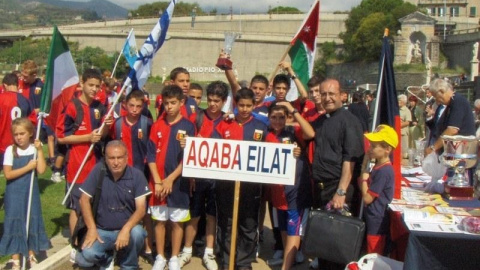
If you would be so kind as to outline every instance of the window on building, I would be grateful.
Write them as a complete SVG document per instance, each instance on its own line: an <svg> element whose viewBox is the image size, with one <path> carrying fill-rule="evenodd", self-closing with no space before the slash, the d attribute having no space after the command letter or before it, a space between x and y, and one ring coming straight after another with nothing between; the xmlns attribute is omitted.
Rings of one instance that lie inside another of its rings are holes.
<svg viewBox="0 0 480 270"><path fill-rule="evenodd" d="M442 7L438 7L438 15L439 17L443 17L445 13L444 10L444 8Z"/></svg>
<svg viewBox="0 0 480 270"><path fill-rule="evenodd" d="M429 9L428 10L431 16L436 16L436 8L434 7Z"/></svg>
<svg viewBox="0 0 480 270"><path fill-rule="evenodd" d="M459 15L459 7L457 6L452 6L454 7L450 7L450 16L453 17L458 17Z"/></svg>
<svg viewBox="0 0 480 270"><path fill-rule="evenodd" d="M472 17L476 17L476 7L470 7L470 11L469 16Z"/></svg>

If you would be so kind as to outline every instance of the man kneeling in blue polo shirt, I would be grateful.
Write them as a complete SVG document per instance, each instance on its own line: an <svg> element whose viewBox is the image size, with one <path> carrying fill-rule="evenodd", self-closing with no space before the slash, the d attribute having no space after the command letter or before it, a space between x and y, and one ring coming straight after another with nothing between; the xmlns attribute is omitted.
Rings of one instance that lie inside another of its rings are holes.
<svg viewBox="0 0 480 270"><path fill-rule="evenodd" d="M100 266L100 269L113 268L113 253L117 252L117 260L122 270L138 269L138 257L143 247L146 232L139 223L142 219L146 210L146 196L151 193L147 185L147 181L143 173L139 170L127 165L127 148L123 142L115 140L107 143L105 154L105 161L107 169L103 179L101 194L97 213L94 220L90 199L95 195L103 164L99 163L93 169L80 189L83 192L80 199L80 206L88 231L82 246L82 252L77 252L74 260L82 267Z"/></svg>

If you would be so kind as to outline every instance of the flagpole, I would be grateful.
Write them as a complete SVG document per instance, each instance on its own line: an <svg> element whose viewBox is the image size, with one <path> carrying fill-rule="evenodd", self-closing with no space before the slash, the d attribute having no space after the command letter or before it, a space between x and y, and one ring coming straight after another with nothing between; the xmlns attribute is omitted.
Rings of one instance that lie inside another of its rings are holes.
<svg viewBox="0 0 480 270"><path fill-rule="evenodd" d="M123 48L125 47L123 47L117 59L112 72L110 78L113 78L118 64L122 55L123 55ZM127 37L127 43L129 39L133 30L133 29L132 27Z"/></svg>
<svg viewBox="0 0 480 270"><path fill-rule="evenodd" d="M33 187L35 175L36 168L31 171L31 177L30 181L29 192L26 221L26 246L28 247L29 230L30 224L31 208L33 191ZM41 126L44 115L43 113L40 113L37 125L35 140L39 140ZM22 270L25 270L26 264L26 260L27 256L29 256L27 251L27 254L24 254L22 262ZM33 160L37 160L37 152L35 149L34 153Z"/></svg>
<svg viewBox="0 0 480 270"><path fill-rule="evenodd" d="M380 71L379 82L377 86L377 93L375 102L375 106L374 115L372 120L371 131L369 132L374 132L375 128L376 130L376 125L378 117L379 101L380 101L382 85L383 85L383 81L385 62L385 55L384 53L382 60L382 65ZM368 160L368 155L365 155L361 172L365 172L370 166L371 161ZM359 217L362 218L363 214L364 202L362 198L359 213ZM388 28L385 28L384 33L384 38L388 36L389 32Z"/></svg>
<svg viewBox="0 0 480 270"><path fill-rule="evenodd" d="M65 205L66 201L70 194L75 184L89 157L92 151L95 144L96 143L92 143L85 156L79 168L78 169L76 174L62 202L62 205ZM118 103L119 99L123 94L127 86L130 82L128 76L127 79L123 85L121 89L110 108L107 113L105 117L106 118L108 118L113 112L116 104ZM98 130L97 129L97 134L101 134L105 126L105 122L104 121Z"/></svg>
<svg viewBox="0 0 480 270"><path fill-rule="evenodd" d="M292 43L291 45L290 43L283 55L280 61L278 62L280 63L285 60L286 57L288 53L292 47ZM269 82L272 82L274 78L280 67L279 68L279 64L277 64L273 72L270 77Z"/></svg>

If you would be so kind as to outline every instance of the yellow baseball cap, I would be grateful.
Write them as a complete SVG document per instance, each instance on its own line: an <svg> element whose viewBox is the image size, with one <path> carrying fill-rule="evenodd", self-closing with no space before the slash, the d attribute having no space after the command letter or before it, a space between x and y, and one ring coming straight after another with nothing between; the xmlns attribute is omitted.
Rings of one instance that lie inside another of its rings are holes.
<svg viewBox="0 0 480 270"><path fill-rule="evenodd" d="M364 135L369 141L374 142L382 142L382 141L386 143L394 148L396 148L398 144L398 136L395 130L391 127L387 125L378 125L374 132L368 133Z"/></svg>

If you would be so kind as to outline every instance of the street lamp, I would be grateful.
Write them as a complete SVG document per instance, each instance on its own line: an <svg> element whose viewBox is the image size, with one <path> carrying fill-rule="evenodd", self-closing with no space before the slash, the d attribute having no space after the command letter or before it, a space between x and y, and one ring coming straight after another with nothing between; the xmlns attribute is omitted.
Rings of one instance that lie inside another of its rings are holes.
<svg viewBox="0 0 480 270"><path fill-rule="evenodd" d="M445 42L446 39L446 10L447 12L446 5L446 0L444 0L444 8L443 12L444 20L444 32L443 36Z"/></svg>

